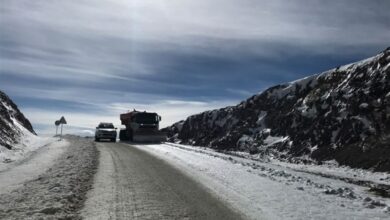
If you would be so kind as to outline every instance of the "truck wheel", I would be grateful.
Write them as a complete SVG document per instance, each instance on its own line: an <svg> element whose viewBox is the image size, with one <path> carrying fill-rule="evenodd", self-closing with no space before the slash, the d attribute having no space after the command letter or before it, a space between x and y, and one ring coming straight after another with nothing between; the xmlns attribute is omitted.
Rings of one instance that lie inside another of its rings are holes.
<svg viewBox="0 0 390 220"><path fill-rule="evenodd" d="M98 142L100 141L100 139L96 137L95 136L95 141Z"/></svg>
<svg viewBox="0 0 390 220"><path fill-rule="evenodd" d="M116 140L117 139L113 138L112 137L111 142L116 142Z"/></svg>

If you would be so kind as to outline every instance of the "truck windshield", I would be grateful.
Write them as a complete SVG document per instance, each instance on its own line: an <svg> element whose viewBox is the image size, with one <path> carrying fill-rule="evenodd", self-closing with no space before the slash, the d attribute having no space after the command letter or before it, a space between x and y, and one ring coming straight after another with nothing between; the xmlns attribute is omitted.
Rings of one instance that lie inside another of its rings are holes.
<svg viewBox="0 0 390 220"><path fill-rule="evenodd" d="M99 128L110 128L108 129L114 128L113 124L101 124L100 123Z"/></svg>
<svg viewBox="0 0 390 220"><path fill-rule="evenodd" d="M158 116L156 114L150 113L140 113L136 115L136 122L138 123L153 124L157 123Z"/></svg>

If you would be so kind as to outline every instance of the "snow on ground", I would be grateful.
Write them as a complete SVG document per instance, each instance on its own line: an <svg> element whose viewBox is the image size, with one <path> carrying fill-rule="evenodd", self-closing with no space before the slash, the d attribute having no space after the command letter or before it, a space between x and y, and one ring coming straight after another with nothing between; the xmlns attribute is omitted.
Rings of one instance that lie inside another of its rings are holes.
<svg viewBox="0 0 390 220"><path fill-rule="evenodd" d="M15 128L20 132L20 136L19 143L13 146L11 150L0 146L0 194L3 193L8 192L19 187L24 182L32 179L45 172L54 162L58 157L64 151L68 144L66 140L58 141L58 138L50 137L40 137L33 134L21 125L17 120L13 119Z"/></svg>
<svg viewBox="0 0 390 220"><path fill-rule="evenodd" d="M20 165L14 167L0 173L0 219L81 219L78 213L84 203L87 191L91 188L98 161L98 153L94 144L90 139L67 136L66 140L53 143L45 147L39 149L36 154L32 155L32 159L23 160ZM12 183L13 181L20 182L17 186L12 188L12 190L3 191L3 187ZM40 174L31 179L25 179L23 175L30 176L29 172ZM52 162L47 163L48 159Z"/></svg>
<svg viewBox="0 0 390 220"><path fill-rule="evenodd" d="M381 184L390 185L390 174L383 172L374 172L367 170L360 169L356 169L345 166L338 166L338 163L335 161L328 161L322 165L316 165L294 164L290 163L282 162L276 160L271 163L303 172L316 174L323 176L329 176L330 178L341 179L349 179L362 182L368 182L374 184Z"/></svg>
<svg viewBox="0 0 390 220"><path fill-rule="evenodd" d="M85 219L110 219L112 210L113 203L115 195L114 191L116 186L114 176L117 175L115 170L113 158L109 153L103 153L99 152L99 167L95 176L94 177L94 181L93 188L87 194L87 198L84 207L81 211L81 216Z"/></svg>
<svg viewBox="0 0 390 220"><path fill-rule="evenodd" d="M20 159L10 163L0 163L0 194L3 193L8 192L19 187L24 182L32 179L38 176L43 173L51 167L59 156L64 152L69 143L65 140L60 141L56 141L56 139L48 138L40 138L36 137L30 142L24 142L24 144L30 143L33 145L26 147L28 150L21 152L14 153L12 158Z"/></svg>
<svg viewBox="0 0 390 220"><path fill-rule="evenodd" d="M345 169L345 173L341 169L332 169L330 165L327 169L292 166L270 162L263 162L250 159L216 152L210 149L173 144L164 144L160 145L137 145L136 147L152 154L170 163L183 171L205 186L218 197L226 201L252 219L264 216L268 219L390 219L390 199L381 197L369 192L367 186L351 183L340 178L327 177L317 174L318 170L336 175L355 178L357 182L364 177L368 180L377 180L384 184L390 185L387 174L373 174L369 172L363 173L357 172L355 177L354 171Z"/></svg>
<svg viewBox="0 0 390 220"><path fill-rule="evenodd" d="M45 146L56 141L57 139L50 137L43 137L37 136L33 134L20 124L16 119L12 118L14 125L20 132L21 136L18 144L14 145L12 151L4 147L0 146L0 172L8 167L9 167L9 163L18 161L28 157L30 153L37 150L43 146Z"/></svg>

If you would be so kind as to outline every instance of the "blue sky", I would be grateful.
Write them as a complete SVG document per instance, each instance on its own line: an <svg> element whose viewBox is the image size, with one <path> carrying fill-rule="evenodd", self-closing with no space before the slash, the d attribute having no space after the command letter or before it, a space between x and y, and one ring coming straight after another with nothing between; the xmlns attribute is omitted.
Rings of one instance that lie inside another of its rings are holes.
<svg viewBox="0 0 390 220"><path fill-rule="evenodd" d="M164 119L161 125L165 126L198 112L234 104L273 85L294 80L332 68L372 56L390 46L390 0L376 0L368 2L364 0L324 1L314 0L276 1L250 0L241 1L231 0L72 0L65 1L27 0L0 1L0 88L12 98L32 122L39 134L53 133L54 121L64 114L69 123L67 131L71 133L88 133L101 121L111 121L119 126L119 114L133 108L159 112Z"/></svg>

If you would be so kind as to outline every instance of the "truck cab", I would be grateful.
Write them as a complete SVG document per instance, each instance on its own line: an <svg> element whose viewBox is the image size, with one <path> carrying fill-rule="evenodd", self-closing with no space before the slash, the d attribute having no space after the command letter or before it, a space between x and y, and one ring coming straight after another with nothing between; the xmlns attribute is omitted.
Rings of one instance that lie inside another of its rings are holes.
<svg viewBox="0 0 390 220"><path fill-rule="evenodd" d="M120 140L124 141L128 140L138 142L158 142L166 140L166 134L159 131L159 124L162 118L157 113L149 112L144 111L144 112L134 110L134 111L126 113L120 115L121 123L127 128L120 130Z"/></svg>

